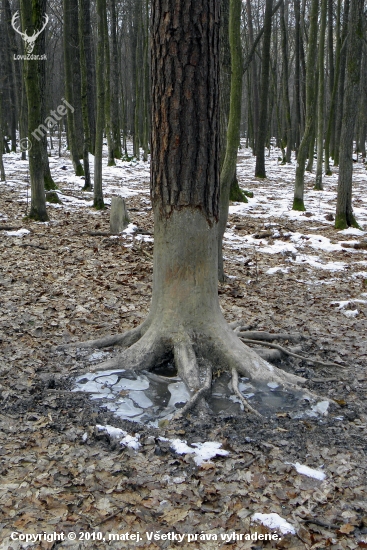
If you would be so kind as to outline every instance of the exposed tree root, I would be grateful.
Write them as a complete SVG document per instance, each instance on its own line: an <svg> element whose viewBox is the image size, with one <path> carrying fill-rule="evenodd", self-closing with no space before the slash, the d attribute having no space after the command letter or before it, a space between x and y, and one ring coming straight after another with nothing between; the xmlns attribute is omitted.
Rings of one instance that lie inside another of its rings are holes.
<svg viewBox="0 0 367 550"><path fill-rule="evenodd" d="M240 391L238 385L238 373L236 369L232 369L232 387L235 394L240 400L244 407L250 412L261 418L262 418L262 415L257 411L253 408L251 406L243 396Z"/></svg>
<svg viewBox="0 0 367 550"><path fill-rule="evenodd" d="M199 405L200 403L210 391L211 387L212 377L212 370L211 365L208 365L204 381L202 387L196 391L196 392L191 398L185 406L177 412L173 418L174 420L183 416L187 414L191 410Z"/></svg>
<svg viewBox="0 0 367 550"><path fill-rule="evenodd" d="M240 400L246 411L262 417L245 399L239 389L239 375L246 376L254 382L275 382L288 391L302 391L315 399L320 398L300 386L307 380L293 374L283 371L265 361L245 343L263 344L302 359L309 360L274 344L266 343L267 339L299 339L298 335L277 335L265 333L247 332L246 335L251 334L262 335L257 339L250 339L242 337L241 325L233 323L232 328L224 322L223 318L211 323L205 322L189 331L184 324L165 323L162 318L158 324L150 315L143 324L121 335L110 336L81 343L74 343L56 348L63 350L73 347L88 349L107 347L116 345L126 347L123 351L115 357L103 363L87 368L91 372L109 370L150 371L173 356L178 374L192 395L187 404L175 414L174 419L181 417L194 409L202 416L208 413L208 406L205 399L211 388L213 365L231 372L233 392ZM338 365L315 362L321 366L338 366Z"/></svg>
<svg viewBox="0 0 367 550"><path fill-rule="evenodd" d="M294 342L299 342L301 339L301 335L297 334L274 334L266 332L258 331L244 331L240 329L236 331L239 336L247 340L256 340L260 341L265 342L276 340L288 340Z"/></svg>
<svg viewBox="0 0 367 550"><path fill-rule="evenodd" d="M83 349L100 349L106 347L118 346L125 347L131 346L135 343L141 338L142 334L143 325L130 330L122 334L110 335L97 339L94 339L83 342L75 342L67 344L63 344L56 347L56 351L62 351L73 348L77 347Z"/></svg>
<svg viewBox="0 0 367 550"><path fill-rule="evenodd" d="M279 345L263 341L262 344L263 345L276 349L289 356L304 360L305 361L313 363L316 367L327 367L346 368L343 366L338 364L332 363L325 363L318 360L302 356L298 354L294 353ZM245 343L259 344L259 341L255 340L251 340L246 338L240 338Z"/></svg>

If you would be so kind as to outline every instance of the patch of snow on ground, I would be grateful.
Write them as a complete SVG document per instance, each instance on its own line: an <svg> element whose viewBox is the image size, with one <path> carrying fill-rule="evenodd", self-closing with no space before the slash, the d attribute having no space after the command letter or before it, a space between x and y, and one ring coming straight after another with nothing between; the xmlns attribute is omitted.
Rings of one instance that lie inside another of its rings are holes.
<svg viewBox="0 0 367 550"><path fill-rule="evenodd" d="M11 236L22 237L25 235L30 233L30 231L26 229L18 229L20 230L12 231L7 231L5 232L7 236Z"/></svg>
<svg viewBox="0 0 367 550"><path fill-rule="evenodd" d="M290 463L291 465L295 467L296 471L300 474L316 479L323 481L326 477L325 473L319 470L314 469L296 462L297 463Z"/></svg>
<svg viewBox="0 0 367 550"><path fill-rule="evenodd" d="M113 438L119 439L120 444L124 446L129 447L137 451L141 446L139 442L140 436L139 434L135 434L135 436L131 436L126 432L118 428L108 425L103 426L101 425L96 425L97 429L104 432L109 434Z"/></svg>
<svg viewBox="0 0 367 550"><path fill-rule="evenodd" d="M251 518L253 522L261 523L263 525L271 529L275 529L279 531L284 535L289 533L294 535L296 532L293 526L280 516L278 514L274 513L267 514L255 513Z"/></svg>
<svg viewBox="0 0 367 550"><path fill-rule="evenodd" d="M200 466L205 462L208 462L212 458L216 456L225 456L229 455L229 452L221 448L221 444L217 442L194 443L192 447L188 446L186 441L178 439L171 440L166 438L159 438L163 441L169 441L173 450L178 454L194 454L194 460L197 465Z"/></svg>

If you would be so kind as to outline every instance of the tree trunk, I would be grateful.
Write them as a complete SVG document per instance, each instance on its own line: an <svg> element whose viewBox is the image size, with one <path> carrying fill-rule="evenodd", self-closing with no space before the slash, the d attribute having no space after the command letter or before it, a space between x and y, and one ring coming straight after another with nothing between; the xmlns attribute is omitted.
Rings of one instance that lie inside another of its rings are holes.
<svg viewBox="0 0 367 550"><path fill-rule="evenodd" d="M344 97L343 114L340 144L340 159L337 202L335 225L336 229L344 229L350 226L359 227L354 217L352 207L352 186L353 164L353 143L357 110L361 63L363 44L364 28L364 0L351 0L351 9L348 30L348 43L346 61L346 77Z"/></svg>
<svg viewBox="0 0 367 550"><path fill-rule="evenodd" d="M87 81L88 77L87 72L85 39L85 30L86 22L84 17L86 0L79 0L79 33L80 55L81 83L81 101L83 125L83 164L85 180L83 191L91 191L92 187L91 182L89 160L89 152L91 148L90 143L91 140L88 107L88 85Z"/></svg>
<svg viewBox="0 0 367 550"><path fill-rule="evenodd" d="M337 8L336 39L335 66L334 74L334 78L330 102L328 122L325 140L325 175L331 175L332 173L330 167L330 149L334 150L335 134L335 107L336 103L340 69L341 40L340 33L341 0L338 0Z"/></svg>
<svg viewBox="0 0 367 550"><path fill-rule="evenodd" d="M270 53L271 39L272 17L272 12L273 0L266 0L265 14L264 19L264 33L262 55L261 93L260 104L260 113L259 126L257 132L256 157L255 177L266 178L265 161L265 148L267 128L268 99L270 68Z"/></svg>
<svg viewBox="0 0 367 550"><path fill-rule="evenodd" d="M258 75L257 60L254 58L251 63L251 74L252 78L250 80L252 101L253 121L254 134L253 137L253 153L255 156L256 148L257 137L256 133L258 129L259 125L259 106L258 83ZM246 0L246 4L248 21L249 47L250 51L254 44L254 37L253 26L252 13L251 0Z"/></svg>
<svg viewBox="0 0 367 550"><path fill-rule="evenodd" d="M333 154L334 162L334 166L339 166L339 157L341 133L343 116L344 98L345 82L346 62L347 48L343 46L346 42L348 35L348 24L350 0L345 0L344 5L343 21L342 40L341 38L342 48L340 54L340 72L339 77L338 98L336 114L335 135L334 149Z"/></svg>
<svg viewBox="0 0 367 550"><path fill-rule="evenodd" d="M121 140L119 104L119 99L118 58L117 31L116 0L109 0L111 23L111 93L112 91L111 100L111 126L113 146L113 157L116 159L122 159Z"/></svg>
<svg viewBox="0 0 367 550"><path fill-rule="evenodd" d="M304 200L304 177L306 160L309 148L309 141L312 135L313 120L314 116L315 86L315 68L317 52L317 38L318 0L312 0L310 18L309 42L308 46L307 59L306 84L306 121L304 134L298 151L297 160L293 210L305 211Z"/></svg>
<svg viewBox="0 0 367 550"><path fill-rule="evenodd" d="M2 92L0 92L0 181L5 181L6 179L5 171L3 161L4 141L3 120L2 114L3 108L3 101Z"/></svg>
<svg viewBox="0 0 367 550"><path fill-rule="evenodd" d="M192 394L190 401L178 414L183 414L196 406L203 417L207 413L204 395L210 391L213 370L228 369L232 374L232 386L236 393L238 373L259 381L275 381L288 389L295 388L294 383L304 381L296 376L283 372L267 363L241 342L223 318L219 304L217 286L217 226L219 210L219 3L215 0L152 0L152 142L151 196L155 215L154 231L153 297L148 318L138 327L125 334L84 343L83 347L99 347L116 343L129 347L118 357L98 366L98 370L110 368L140 370L152 369L163 361L173 357L179 374Z"/></svg>
<svg viewBox="0 0 367 550"><path fill-rule="evenodd" d="M76 176L82 176L84 172L80 161L81 151L79 151L79 144L77 138L77 128L74 115L75 107L73 84L74 72L74 62L75 54L73 46L75 39L72 35L72 30L74 26L72 22L73 18L77 17L77 0L63 0L64 16L64 35L63 39L64 51L65 88L65 93L66 101L73 107L74 112L68 108L67 115L68 143L69 144L71 157ZM80 95L80 86L78 92Z"/></svg>
<svg viewBox="0 0 367 550"><path fill-rule="evenodd" d="M300 0L294 0L295 24L295 63L294 90L295 98L294 96L295 110L295 129L294 138L296 154L298 157L298 151L300 142L301 128L300 130L301 120L301 114L300 79Z"/></svg>
<svg viewBox="0 0 367 550"><path fill-rule="evenodd" d="M319 37L318 68L318 103L317 126L317 164L315 189L319 190L323 189L322 179L324 135L324 101L325 87L324 64L325 36L326 26L327 0L321 0L321 16Z"/></svg>
<svg viewBox="0 0 367 550"><path fill-rule="evenodd" d="M40 69L39 64L43 62L39 60L25 60L24 65L28 110L28 138L31 145L31 149L29 153L29 166L31 185L31 204L30 211L28 215L32 219L43 222L48 220L46 208L44 181L44 169L42 155L43 144L41 140L33 137L32 133L43 123L42 114L42 99L40 77ZM41 9L41 4L40 0L21 0L22 27L25 32L26 28L29 35L35 30L40 29L42 25L44 13ZM34 55L42 55L37 42L35 42Z"/></svg>
<svg viewBox="0 0 367 550"><path fill-rule="evenodd" d="M282 35L282 41L281 45L282 49L283 69L282 89L283 93L283 107L285 115L285 124L286 146L287 146L285 159L282 159L287 163L291 163L292 141L292 131L291 116L288 85L289 87L288 61L287 34L284 3L282 3L280 16Z"/></svg>
<svg viewBox="0 0 367 550"><path fill-rule="evenodd" d="M105 47L104 41L108 38L105 35L106 0L97 0L97 31L98 35L97 52L97 109L96 132L94 167L94 207L97 209L103 209L104 205L102 185L102 165L103 143L103 137L105 118L105 83L104 81L105 69L104 65Z"/></svg>
<svg viewBox="0 0 367 550"><path fill-rule="evenodd" d="M218 233L218 277L220 281L224 281L224 277L222 246L223 239L228 217L230 190L232 183L236 176L237 153L240 141L241 106L242 94L242 55L240 29L241 25L241 9L242 5L241 0L230 0L229 19L229 37L231 60L231 78L229 119L227 133L225 156L220 175L220 197Z"/></svg>

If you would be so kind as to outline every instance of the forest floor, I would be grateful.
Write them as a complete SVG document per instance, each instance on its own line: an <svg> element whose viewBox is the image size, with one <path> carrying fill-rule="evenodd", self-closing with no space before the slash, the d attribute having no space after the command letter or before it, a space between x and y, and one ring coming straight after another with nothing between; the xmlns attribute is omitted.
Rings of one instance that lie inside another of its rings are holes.
<svg viewBox="0 0 367 550"><path fill-rule="evenodd" d="M367 548L367 414L366 399L367 377L367 268L366 231L360 230L335 231L331 217L335 209L337 174L325 179L325 191L313 191L314 175L306 175L306 214L290 211L295 166L278 166L276 149L267 160L268 179L261 181L254 178L254 161L249 150L241 149L237 172L241 187L255 193L247 204L231 204L225 247L227 282L219 286L220 302L228 322L244 319L242 323L259 331L300 333L303 356L340 364L340 368L319 368L308 362L284 356L278 365L307 378L306 388L340 403L329 407L327 415L292 414L280 406L262 420L233 407L214 413L201 423L191 417L159 428L129 421L83 391L75 392L75 380L98 356L72 348L65 353L55 351L53 346L123 331L139 324L148 312L151 291L153 232L149 190L149 165L142 162L118 162L118 166L104 169L107 210L98 213L91 208L91 195L82 192L83 180L74 176L68 156L49 159L62 204L48 204L50 223L34 223L24 218L27 206L27 164L14 154L4 155L7 183L0 182L0 399L0 549L105 548L260 549L264 548L319 549ZM117 238L109 235L109 199L116 194L126 197L133 227ZM362 163L354 165L354 208L359 224L367 229L367 171ZM12 531L15 535L54 533L63 534L65 541L22 542L11 538ZM218 455L208 461L199 456L216 442ZM279 539L266 542L258 537L266 533L279 534ZM270 516L253 516L272 513L273 529L265 526ZM121 535L121 542L109 541L111 534Z"/></svg>

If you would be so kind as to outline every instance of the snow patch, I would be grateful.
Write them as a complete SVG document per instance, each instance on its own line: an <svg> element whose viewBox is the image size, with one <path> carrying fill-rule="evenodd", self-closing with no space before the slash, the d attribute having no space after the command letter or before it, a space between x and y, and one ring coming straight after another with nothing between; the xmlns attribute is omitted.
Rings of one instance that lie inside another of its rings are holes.
<svg viewBox="0 0 367 550"><path fill-rule="evenodd" d="M300 474L316 479L323 481L326 477L325 473L319 470L317 470L301 464L297 462L298 463L287 463L285 464L290 464L295 467L296 471Z"/></svg>
<svg viewBox="0 0 367 550"><path fill-rule="evenodd" d="M278 530L284 535L289 533L294 535L296 532L293 526L280 516L278 514L274 513L267 514L255 513L251 518L253 522L260 523L269 528Z"/></svg>

